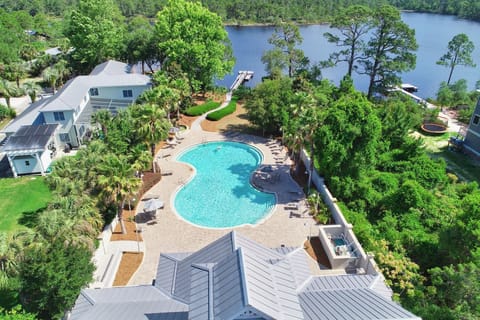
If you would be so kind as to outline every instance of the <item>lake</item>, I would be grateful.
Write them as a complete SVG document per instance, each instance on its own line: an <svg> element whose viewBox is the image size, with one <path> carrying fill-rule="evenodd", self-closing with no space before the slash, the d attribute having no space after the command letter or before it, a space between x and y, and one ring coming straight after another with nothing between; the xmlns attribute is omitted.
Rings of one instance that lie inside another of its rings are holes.
<svg viewBox="0 0 480 320"><path fill-rule="evenodd" d="M475 49L473 53L473 58L478 67L468 68L459 65L455 68L452 78L452 83L461 78L467 79L470 90L474 88L476 81L480 80L480 37L480 23L461 19L451 16L420 13L402 13L402 20L415 30L417 42L419 46L417 53L417 61L415 70L405 73L401 75L403 82L413 84L419 87L418 95L424 98L435 96L441 82L448 79L449 69L435 63L447 50L447 44L457 33L465 33L475 45ZM230 38L236 62L233 74L227 76L217 84L228 87L232 84L238 70L253 70L255 75L248 85L253 86L260 82L262 77L266 75L261 59L263 52L271 48L268 40L273 33L274 27L236 27L230 26L226 28ZM299 27L304 41L300 47L312 63L327 59L330 53L337 49L334 45L328 42L323 35L326 32L335 32L327 25L311 25ZM345 74L347 65L343 63L336 67L321 70L323 77L329 79L338 84ZM366 91L368 86L368 77L360 75L354 75L354 82L357 89Z"/></svg>

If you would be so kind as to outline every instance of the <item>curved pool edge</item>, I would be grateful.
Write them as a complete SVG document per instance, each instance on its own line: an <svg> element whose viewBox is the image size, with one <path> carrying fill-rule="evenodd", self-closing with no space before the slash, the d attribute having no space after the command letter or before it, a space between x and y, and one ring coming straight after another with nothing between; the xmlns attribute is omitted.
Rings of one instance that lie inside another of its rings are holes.
<svg viewBox="0 0 480 320"><path fill-rule="evenodd" d="M254 185L251 180L254 172L250 173L249 182L252 187L262 193L273 194L275 202L269 211L264 213L266 214L254 223L245 223L233 226L225 227L216 227L200 225L192 222L183 217L177 210L175 206L175 199L178 193L185 186L191 181L193 180L197 173L197 169L189 163L177 160L182 156L189 151L201 145L209 143L227 142L231 143L244 144L256 150L261 156L260 162L255 169L256 169L263 165L265 161L265 153L259 148L249 143L237 141L225 140L208 140L210 141L193 144L182 150L174 157L173 161L177 163L185 165L192 169L192 173L186 181L176 187L172 192L170 199L170 207L175 216L188 224L201 229L224 230L230 230L235 228L250 227L254 228L259 226L266 222L275 212L278 206L278 192L261 190Z"/></svg>

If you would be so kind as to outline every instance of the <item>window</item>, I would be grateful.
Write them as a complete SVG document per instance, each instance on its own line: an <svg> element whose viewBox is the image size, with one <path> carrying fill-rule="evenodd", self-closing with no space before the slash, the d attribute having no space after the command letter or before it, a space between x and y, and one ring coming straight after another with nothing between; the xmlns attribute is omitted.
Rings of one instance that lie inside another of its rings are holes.
<svg viewBox="0 0 480 320"><path fill-rule="evenodd" d="M83 136L83 135L85 131L85 127L82 125L79 129L79 135L82 136Z"/></svg>
<svg viewBox="0 0 480 320"><path fill-rule="evenodd" d="M28 161L25 161L25 166L29 166L30 165L30 161L26 160Z"/></svg>
<svg viewBox="0 0 480 320"><path fill-rule="evenodd" d="M133 93L132 90L123 90L123 96L124 98L133 97Z"/></svg>
<svg viewBox="0 0 480 320"><path fill-rule="evenodd" d="M91 96L97 96L99 95L98 90L98 88L91 88L89 91Z"/></svg>
<svg viewBox="0 0 480 320"><path fill-rule="evenodd" d="M63 142L70 142L70 139L68 133L61 133L59 136L60 140Z"/></svg>
<svg viewBox="0 0 480 320"><path fill-rule="evenodd" d="M54 117L55 121L61 121L65 120L64 113L62 112L54 112Z"/></svg>
<svg viewBox="0 0 480 320"><path fill-rule="evenodd" d="M473 121L472 121L474 125L478 125L480 121L480 116L478 115L474 115Z"/></svg>

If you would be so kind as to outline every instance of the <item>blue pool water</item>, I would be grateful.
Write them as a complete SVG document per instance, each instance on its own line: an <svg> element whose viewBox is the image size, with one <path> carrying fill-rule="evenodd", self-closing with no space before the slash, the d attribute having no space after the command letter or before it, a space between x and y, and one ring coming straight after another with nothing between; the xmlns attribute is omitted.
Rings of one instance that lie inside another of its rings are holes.
<svg viewBox="0 0 480 320"><path fill-rule="evenodd" d="M245 224L255 224L269 213L275 204L275 196L270 193L265 193L253 188L250 182L250 177L262 161L262 155L258 150L246 144L234 142L211 142L195 146L180 155L177 160L192 165L196 170L195 176L179 190L174 199L174 205L178 214L186 220L200 226L214 228L222 228L233 227Z"/></svg>

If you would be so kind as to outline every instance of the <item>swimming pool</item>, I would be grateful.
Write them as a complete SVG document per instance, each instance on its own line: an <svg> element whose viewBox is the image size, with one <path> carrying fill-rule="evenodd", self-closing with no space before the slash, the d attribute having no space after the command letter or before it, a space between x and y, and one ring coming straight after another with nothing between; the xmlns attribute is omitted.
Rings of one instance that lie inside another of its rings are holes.
<svg viewBox="0 0 480 320"><path fill-rule="evenodd" d="M244 143L232 142L209 142L192 147L177 157L178 161L188 163L196 169L195 176L178 191L174 200L174 206L178 214L186 220L196 225L213 228L225 228L238 226L246 224L255 224L264 218L272 209L276 202L274 194L259 191L250 184L250 177L262 161L262 155L257 149Z"/></svg>

